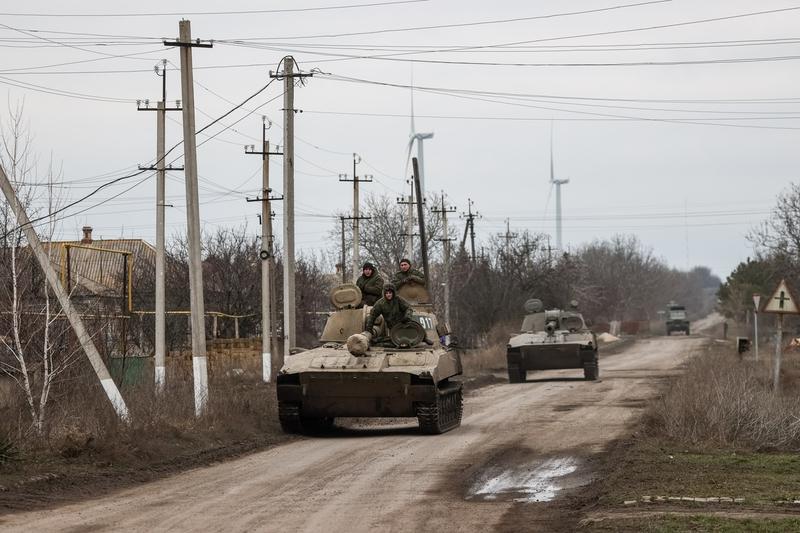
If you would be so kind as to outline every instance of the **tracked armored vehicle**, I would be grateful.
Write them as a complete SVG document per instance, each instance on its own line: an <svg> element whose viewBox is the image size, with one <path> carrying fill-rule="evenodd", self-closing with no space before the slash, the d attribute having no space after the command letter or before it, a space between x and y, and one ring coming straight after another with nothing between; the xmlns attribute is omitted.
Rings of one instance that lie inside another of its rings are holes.
<svg viewBox="0 0 800 533"><path fill-rule="evenodd" d="M331 426L336 417L417 417L421 432L429 434L443 433L460 425L462 413L462 384L453 378L463 373L459 353L443 345L439 339L449 333L443 323L439 324L424 286L407 284L396 293L410 303L413 309L413 321L397 325L388 332L380 317L373 328L372 341L364 350L348 350L348 339L363 332L371 307L361 307L361 292L354 284L344 284L332 290L331 301L336 309L328 319L321 337L321 346L289 356L277 378L277 393L280 423L286 432L317 431Z"/></svg>
<svg viewBox="0 0 800 533"><path fill-rule="evenodd" d="M536 370L583 368L585 380L597 380L599 375L597 340L595 334L588 329L581 314L577 312L577 302L573 302L570 310L557 309L545 310L541 300L528 300L525 305L526 316L523 321L521 332L510 339L507 348L507 363L509 382L514 383L525 382L528 371Z"/></svg>

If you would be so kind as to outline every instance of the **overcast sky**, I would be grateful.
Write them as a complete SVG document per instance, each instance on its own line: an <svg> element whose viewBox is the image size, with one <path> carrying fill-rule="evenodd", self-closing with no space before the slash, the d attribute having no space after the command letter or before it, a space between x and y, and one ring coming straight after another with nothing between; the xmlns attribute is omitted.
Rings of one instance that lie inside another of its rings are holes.
<svg viewBox="0 0 800 533"><path fill-rule="evenodd" d="M50 155L63 166L67 200L77 199L98 185L155 159L155 113L136 112L136 99L160 99L160 80L151 69L161 58L169 60L168 99L180 98L178 49L164 47L161 38L175 39L181 17L191 20L193 37L216 40L213 48L194 49L197 126L202 127L263 87L283 55L292 54L302 70L320 72L296 90L296 186L298 252L328 248L333 212L351 207L352 187L338 181L338 173L352 171L352 152L364 158L358 172L374 174L375 182L363 186L364 193L399 195L403 190L413 76L417 131L436 134L424 144L427 190L444 192L461 212L471 197L483 217L475 226L481 239L503 231L508 216L512 231L554 232L555 200L549 182L549 138L553 126L555 177L571 181L563 187L564 241L569 248L619 233L633 233L674 267L706 265L722 277L753 252L745 237L749 229L768 216L776 195L797 179L800 160L800 2L774 0L570 1L516 1L432 0L400 3L385 0L205 1L127 3L111 16L112 3L95 1L60 3L34 1L2 3L0 18L0 83L10 106L22 101L42 167ZM257 235L259 204L244 201L260 192L260 158L244 155L243 145L259 142L262 113L275 122L268 133L272 142L281 144L282 85L276 81L243 107L198 137L199 155L201 218L208 229L245 223ZM86 223L95 227L95 237L139 237L155 242L154 178L144 174L109 187L67 213L103 204L62 221L62 236L72 239ZM185 228L183 174L172 173L168 183L168 234ZM181 113L169 113L167 146L181 141ZM272 164L273 187L281 193L281 160ZM776 12L710 21L760 11Z"/></svg>

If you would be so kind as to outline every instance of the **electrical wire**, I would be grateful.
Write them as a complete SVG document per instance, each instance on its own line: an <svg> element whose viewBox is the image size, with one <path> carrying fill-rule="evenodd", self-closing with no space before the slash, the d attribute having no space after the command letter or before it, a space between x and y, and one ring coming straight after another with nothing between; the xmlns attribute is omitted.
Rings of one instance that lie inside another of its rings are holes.
<svg viewBox="0 0 800 533"><path fill-rule="evenodd" d="M389 0L391 1L341 5L298 8L272 9L226 11L166 12L120 13L47 13L25 12L2 12L0 16L31 17L52 17L91 18L154 17L167 16L171 17L182 16L211 16L253 14L288 13L339 10L372 7L382 7L387 6L427 2L430 0Z"/></svg>

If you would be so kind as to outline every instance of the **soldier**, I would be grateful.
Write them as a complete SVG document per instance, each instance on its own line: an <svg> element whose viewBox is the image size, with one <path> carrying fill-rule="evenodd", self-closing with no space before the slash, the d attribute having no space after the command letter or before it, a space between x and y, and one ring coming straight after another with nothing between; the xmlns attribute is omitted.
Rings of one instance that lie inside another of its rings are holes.
<svg viewBox="0 0 800 533"><path fill-rule="evenodd" d="M377 301L371 310L366 322L366 332L371 333L375 321L379 316L383 316L384 321L387 333L397 324L410 321L412 318L413 311L410 305L402 298L395 294L395 286L390 283L386 283L383 288L383 298Z"/></svg>
<svg viewBox="0 0 800 533"><path fill-rule="evenodd" d="M425 284L425 278L423 274L420 270L411 268L411 262L406 258L402 258L399 263L400 269L395 275L393 279L393 283L398 289L408 282L415 282L424 286Z"/></svg>
<svg viewBox="0 0 800 533"><path fill-rule="evenodd" d="M381 298L384 281L371 262L365 262L362 268L362 275L357 279L356 284L362 292L362 300L361 305L374 305L377 300Z"/></svg>

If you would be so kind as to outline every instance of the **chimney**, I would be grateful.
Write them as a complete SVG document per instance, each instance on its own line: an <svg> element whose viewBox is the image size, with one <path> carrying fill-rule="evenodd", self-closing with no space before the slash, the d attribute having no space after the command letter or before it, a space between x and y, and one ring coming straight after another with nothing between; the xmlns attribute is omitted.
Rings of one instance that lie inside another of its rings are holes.
<svg viewBox="0 0 800 533"><path fill-rule="evenodd" d="M81 244L85 244L90 245L93 243L92 234L92 230L94 229L90 226L84 226L82 229L83 233L83 237L81 241Z"/></svg>

